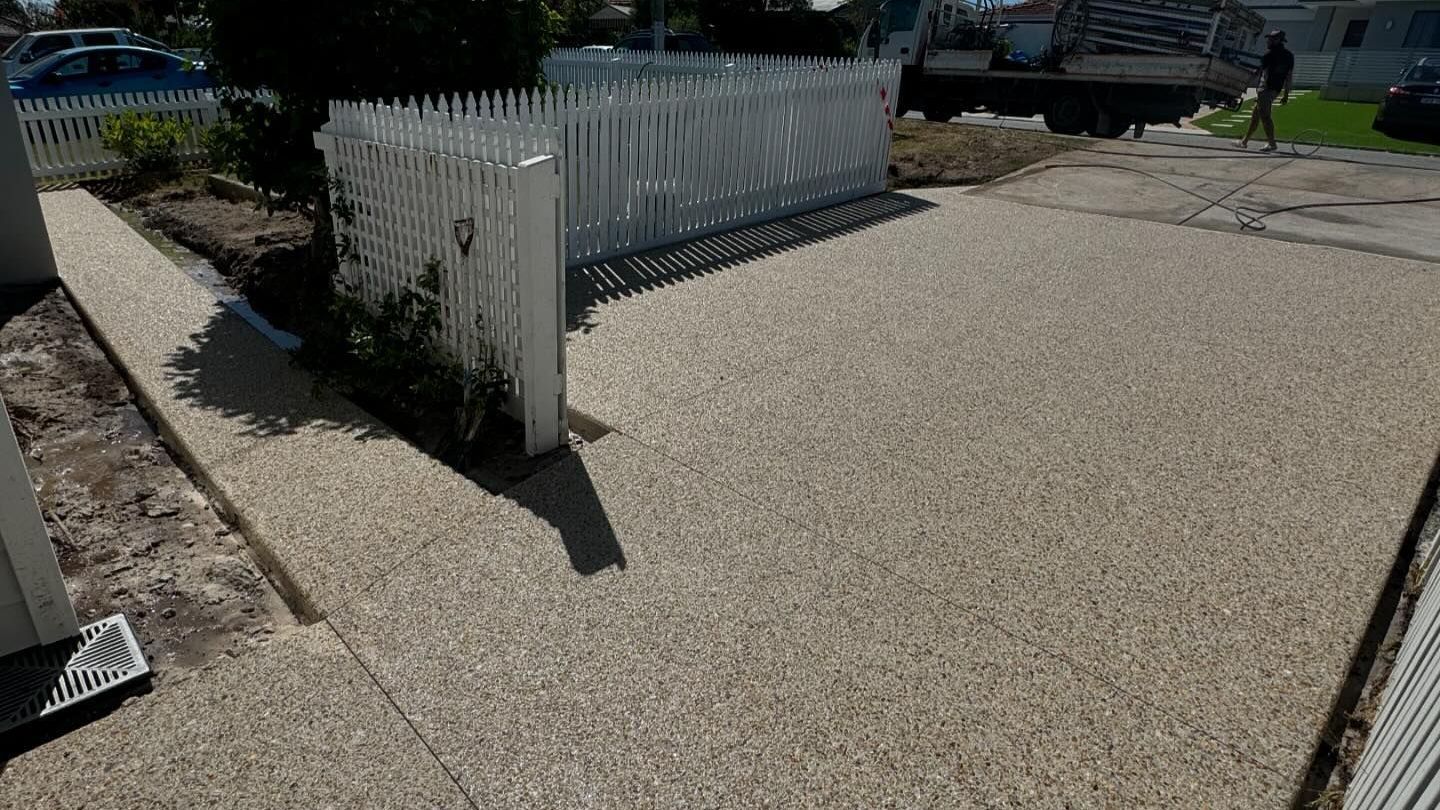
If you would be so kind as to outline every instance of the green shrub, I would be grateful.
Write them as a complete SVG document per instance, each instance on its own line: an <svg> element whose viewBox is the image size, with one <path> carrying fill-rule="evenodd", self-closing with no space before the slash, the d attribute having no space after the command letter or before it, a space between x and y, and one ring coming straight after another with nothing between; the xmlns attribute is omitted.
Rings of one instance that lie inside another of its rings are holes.
<svg viewBox="0 0 1440 810"><path fill-rule="evenodd" d="M191 128L190 122L162 118L153 113L140 114L133 110L127 110L120 114L107 117L102 125L102 144L106 149L116 153L123 159L128 170L138 174L172 171L178 167L178 147L188 138Z"/></svg>
<svg viewBox="0 0 1440 810"><path fill-rule="evenodd" d="M298 361L332 389L372 407L381 407L389 417L418 418L449 415L447 430L436 438L436 445L427 448L448 462L463 465L486 450L475 445L502 406L507 384L504 373L489 359L468 370L452 359L441 345L441 262L428 262L414 289L386 296L378 307L370 308L348 288L334 292L322 316L315 318L296 357Z"/></svg>

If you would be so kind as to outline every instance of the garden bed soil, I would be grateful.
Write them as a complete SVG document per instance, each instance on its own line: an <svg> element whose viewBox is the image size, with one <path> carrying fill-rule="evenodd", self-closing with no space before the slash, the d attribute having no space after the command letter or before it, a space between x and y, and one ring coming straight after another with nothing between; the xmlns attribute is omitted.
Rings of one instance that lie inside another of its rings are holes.
<svg viewBox="0 0 1440 810"><path fill-rule="evenodd" d="M891 189L979 185L1009 174L1019 169L1077 147L1076 141L1029 131L947 123L935 123L902 118L896 120L889 169L889 185Z"/></svg>
<svg viewBox="0 0 1440 810"><path fill-rule="evenodd" d="M180 467L143 416L125 382L88 333L62 290L0 291L0 390L10 413L69 592L82 625L121 612L131 622L159 682L179 681L219 660L243 654L293 630L298 622L251 557L244 538L220 519L209 501Z"/></svg>
<svg viewBox="0 0 1440 810"><path fill-rule="evenodd" d="M308 217L294 212L268 213L249 202L237 202L213 196L203 184L203 178L190 177L181 184L164 187L125 198L120 204L139 213L145 225L208 259L234 289L274 326L303 336L305 321L306 283L314 280L309 276L312 223Z"/></svg>

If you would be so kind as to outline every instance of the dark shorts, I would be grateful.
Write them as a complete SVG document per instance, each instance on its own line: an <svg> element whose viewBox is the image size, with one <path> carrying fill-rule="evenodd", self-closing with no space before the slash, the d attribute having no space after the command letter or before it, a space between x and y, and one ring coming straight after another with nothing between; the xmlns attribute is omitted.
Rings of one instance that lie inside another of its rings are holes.
<svg viewBox="0 0 1440 810"><path fill-rule="evenodd" d="M1270 119L1274 100L1278 94L1277 91L1272 90L1262 89L1257 94L1255 109L1256 114L1263 120Z"/></svg>

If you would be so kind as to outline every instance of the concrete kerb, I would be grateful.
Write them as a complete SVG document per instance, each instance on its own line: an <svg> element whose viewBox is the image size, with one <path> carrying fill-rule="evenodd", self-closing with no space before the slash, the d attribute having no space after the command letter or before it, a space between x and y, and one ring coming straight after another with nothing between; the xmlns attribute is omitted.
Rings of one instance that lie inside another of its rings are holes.
<svg viewBox="0 0 1440 810"><path fill-rule="evenodd" d="M318 622L323 616L303 589L293 579L286 568L271 550L263 532L246 520L244 513L228 501L223 490L210 476L205 465L197 462L197 450L174 425L148 384L129 373L123 358L96 323L83 300L62 277L61 285L87 329L135 396L141 412L154 426L158 435L172 448L175 459L205 493L222 518L242 533L253 556L285 602L304 624Z"/></svg>

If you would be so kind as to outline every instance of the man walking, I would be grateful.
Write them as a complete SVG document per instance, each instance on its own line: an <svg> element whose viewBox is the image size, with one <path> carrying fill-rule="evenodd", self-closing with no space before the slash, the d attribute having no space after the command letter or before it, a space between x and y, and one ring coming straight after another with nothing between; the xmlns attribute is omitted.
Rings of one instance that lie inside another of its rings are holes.
<svg viewBox="0 0 1440 810"><path fill-rule="evenodd" d="M1235 143L1240 148L1246 148L1258 125L1263 125L1268 142L1260 151L1273 153L1277 148L1272 112L1272 106L1278 94L1282 106L1288 102L1294 66L1294 55L1285 46L1285 33L1277 28L1266 36L1268 48L1260 63L1256 76L1261 81L1246 136Z"/></svg>

